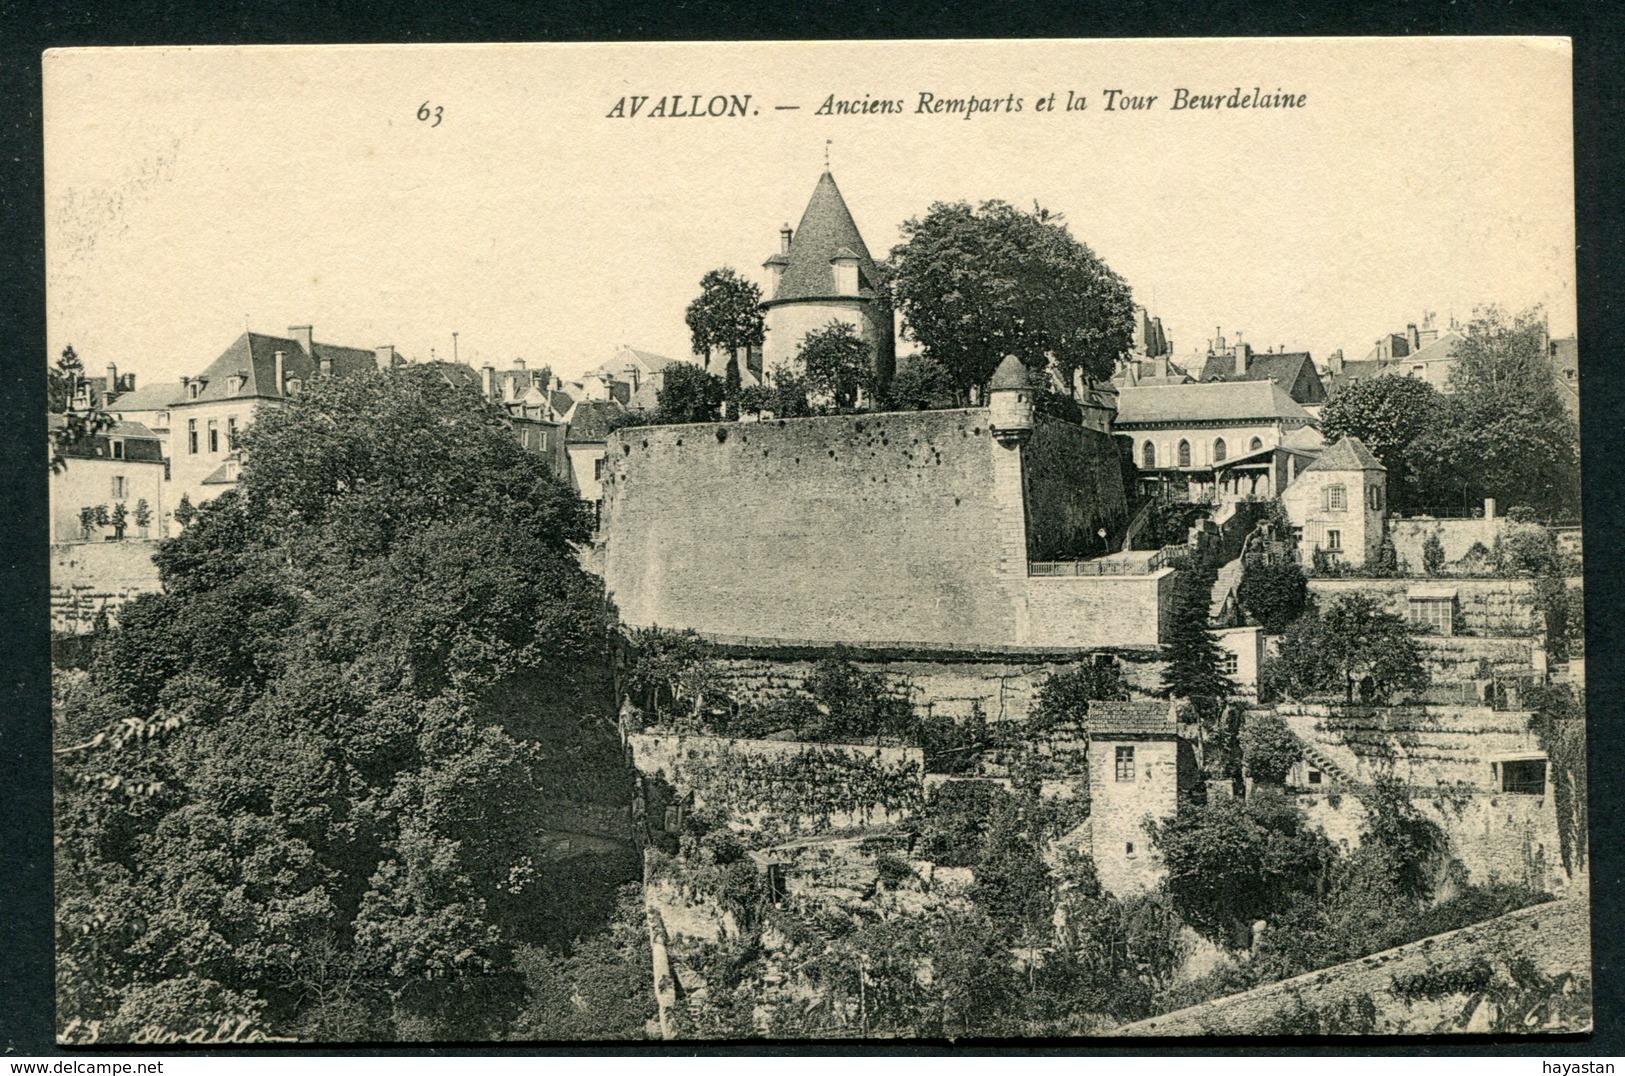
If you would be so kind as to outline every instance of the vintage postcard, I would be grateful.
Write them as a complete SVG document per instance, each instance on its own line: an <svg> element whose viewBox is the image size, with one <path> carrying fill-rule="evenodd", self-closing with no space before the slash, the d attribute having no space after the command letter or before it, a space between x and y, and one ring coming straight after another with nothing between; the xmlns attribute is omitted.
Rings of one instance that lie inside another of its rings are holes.
<svg viewBox="0 0 1625 1076"><path fill-rule="evenodd" d="M1570 42L1554 37L75 49L44 55L58 1040L68 1044L1068 1038L1571 1032L1592 1026Z"/></svg>

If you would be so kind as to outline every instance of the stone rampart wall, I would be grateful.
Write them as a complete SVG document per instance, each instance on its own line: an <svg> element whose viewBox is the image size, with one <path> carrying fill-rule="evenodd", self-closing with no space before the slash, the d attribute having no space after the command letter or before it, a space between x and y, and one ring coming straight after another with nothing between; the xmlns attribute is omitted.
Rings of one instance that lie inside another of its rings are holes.
<svg viewBox="0 0 1625 1076"><path fill-rule="evenodd" d="M984 408L733 423L627 428L613 435L608 447L602 520L604 579L622 617L629 625L689 628L720 642L976 649L1155 646L1165 617L1168 575L1027 579L1029 546L1049 551L1087 550L1101 528L1120 532L1126 512L1115 446L1105 434L1044 418L1025 448L994 442Z"/></svg>

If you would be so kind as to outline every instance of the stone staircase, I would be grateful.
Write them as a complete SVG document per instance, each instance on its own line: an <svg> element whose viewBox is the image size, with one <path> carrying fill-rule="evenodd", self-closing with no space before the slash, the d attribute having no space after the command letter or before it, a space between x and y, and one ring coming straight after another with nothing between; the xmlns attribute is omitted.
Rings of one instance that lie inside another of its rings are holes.
<svg viewBox="0 0 1625 1076"><path fill-rule="evenodd" d="M1243 558L1239 556L1218 569L1216 580L1212 589L1210 601L1210 621L1217 622L1222 617L1227 603L1237 591L1244 571Z"/></svg>

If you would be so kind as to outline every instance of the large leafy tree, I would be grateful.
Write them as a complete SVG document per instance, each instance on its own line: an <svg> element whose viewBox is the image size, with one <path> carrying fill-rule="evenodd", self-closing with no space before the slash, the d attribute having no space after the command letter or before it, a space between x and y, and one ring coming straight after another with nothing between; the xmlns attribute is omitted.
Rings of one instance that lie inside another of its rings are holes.
<svg viewBox="0 0 1625 1076"><path fill-rule="evenodd" d="M1343 388L1325 405L1321 417L1324 431L1330 441L1343 436L1357 436L1387 467L1387 492L1390 505L1403 514L1456 501L1448 479L1429 455L1429 449L1448 429L1452 416L1446 397L1427 382L1411 377L1387 376L1356 382Z"/></svg>
<svg viewBox="0 0 1625 1076"><path fill-rule="evenodd" d="M57 772L59 975L62 1020L115 1020L160 1002L195 1024L245 1018L274 1033L309 1038L483 1037L502 1033L525 997L514 948L584 901L551 896L535 842L557 804L624 802L627 791L612 727L611 632L601 587L576 564L572 545L589 534L581 503L515 440L501 411L423 371L411 369L324 381L246 430L242 486L209 503L157 556L166 592L133 601L99 649L89 676L61 705Z"/></svg>
<svg viewBox="0 0 1625 1076"><path fill-rule="evenodd" d="M933 204L925 217L907 220L902 227L903 242L890 252L892 304L903 314L903 334L921 345L925 355L943 366L961 396L986 383L1004 355L1014 354L1032 369L1051 369L1063 385L1071 386L1076 370L1096 378L1108 378L1133 341L1133 306L1129 286L1093 252L1071 235L1061 217L1037 206L1030 214L1001 201L989 201L976 208L965 202Z"/></svg>
<svg viewBox="0 0 1625 1076"><path fill-rule="evenodd" d="M1579 503L1579 450L1577 426L1561 400L1546 352L1547 336L1543 314L1538 308L1513 317L1494 307L1477 311L1466 338L1456 346L1451 376L1453 420L1447 437L1434 447L1434 455L1449 471L1467 503L1494 496L1506 503L1525 504L1552 515L1577 514Z"/></svg>
<svg viewBox="0 0 1625 1076"><path fill-rule="evenodd" d="M1422 692L1431 681L1404 619L1383 609L1380 603L1367 595L1350 595L1339 599L1320 612L1311 610L1291 626L1281 643L1281 661L1291 686L1296 692L1341 691L1346 701L1355 701L1357 692L1362 701L1384 701Z"/></svg>
<svg viewBox="0 0 1625 1076"><path fill-rule="evenodd" d="M712 353L718 351L731 356L740 349L762 345L764 337L764 317L761 311L762 293L758 286L728 266L708 271L700 281L701 292L687 307L685 319L690 331L693 355L705 357L708 366Z"/></svg>
<svg viewBox="0 0 1625 1076"><path fill-rule="evenodd" d="M849 408L856 404L860 392L872 392L875 384L874 368L870 350L854 326L847 322L834 319L824 327L808 333L798 348L797 360L812 391L830 399L837 408Z"/></svg>
<svg viewBox="0 0 1625 1076"><path fill-rule="evenodd" d="M1300 809L1279 795L1265 792L1246 801L1221 796L1204 805L1186 804L1173 819L1151 825L1152 837L1167 866L1166 889L1184 922L1217 944L1240 948L1250 943L1250 923L1283 912L1297 897L1317 893L1336 858L1335 849Z"/></svg>
<svg viewBox="0 0 1625 1076"><path fill-rule="evenodd" d="M726 390L724 380L692 364L677 362L667 366L664 372L662 386L657 394L658 408L654 421L658 424L675 424L717 421L721 416Z"/></svg>

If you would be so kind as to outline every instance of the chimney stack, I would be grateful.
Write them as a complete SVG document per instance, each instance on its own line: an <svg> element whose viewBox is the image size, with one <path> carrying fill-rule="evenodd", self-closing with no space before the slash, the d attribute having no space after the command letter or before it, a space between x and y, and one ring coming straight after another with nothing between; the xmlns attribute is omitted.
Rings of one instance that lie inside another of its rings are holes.
<svg viewBox="0 0 1625 1076"><path fill-rule="evenodd" d="M274 356L274 377L272 395L281 396L285 394L285 351L277 350Z"/></svg>
<svg viewBox="0 0 1625 1076"><path fill-rule="evenodd" d="M482 366L481 374L482 392L486 400L494 402L496 397L495 382L495 367L489 364Z"/></svg>
<svg viewBox="0 0 1625 1076"><path fill-rule="evenodd" d="M1327 365L1329 373L1335 376L1339 376L1343 373L1344 367L1344 356L1341 349L1337 349L1328 356Z"/></svg>
<svg viewBox="0 0 1625 1076"><path fill-rule="evenodd" d="M396 364L395 350L393 345L381 345L375 348L375 360L378 371L386 371L392 369Z"/></svg>
<svg viewBox="0 0 1625 1076"><path fill-rule="evenodd" d="M781 243L781 253L788 253L790 249L793 233L789 224L786 221L782 226L780 231Z"/></svg>
<svg viewBox="0 0 1625 1076"><path fill-rule="evenodd" d="M290 336L297 342L307 356L313 355L313 333L311 324L300 326L290 326L288 331Z"/></svg>
<svg viewBox="0 0 1625 1076"><path fill-rule="evenodd" d="M106 385L104 395L104 403L119 394L118 372L115 364L110 362L106 368Z"/></svg>
<svg viewBox="0 0 1625 1076"><path fill-rule="evenodd" d="M1420 349L1420 341L1418 327L1415 323L1408 323L1406 331L1410 351L1414 352Z"/></svg>

